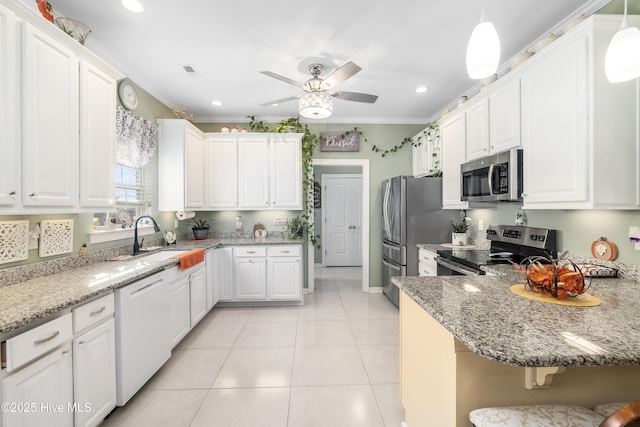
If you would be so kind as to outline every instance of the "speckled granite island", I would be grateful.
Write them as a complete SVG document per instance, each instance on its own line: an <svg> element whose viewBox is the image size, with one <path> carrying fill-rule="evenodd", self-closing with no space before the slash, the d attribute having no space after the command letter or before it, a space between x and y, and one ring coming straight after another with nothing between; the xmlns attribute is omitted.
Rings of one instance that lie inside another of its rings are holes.
<svg viewBox="0 0 640 427"><path fill-rule="evenodd" d="M391 279L401 290L400 312L401 338L401 398L406 411L406 420L409 427L429 425L448 426L469 426L468 413L478 407L552 403L578 404L589 407L604 402L640 399L640 318L637 314L640 303L640 284L618 279L594 279L588 293L601 299L602 303L595 307L571 307L530 300L510 293L509 286L519 282L519 277L513 274L502 276L400 277Z"/></svg>

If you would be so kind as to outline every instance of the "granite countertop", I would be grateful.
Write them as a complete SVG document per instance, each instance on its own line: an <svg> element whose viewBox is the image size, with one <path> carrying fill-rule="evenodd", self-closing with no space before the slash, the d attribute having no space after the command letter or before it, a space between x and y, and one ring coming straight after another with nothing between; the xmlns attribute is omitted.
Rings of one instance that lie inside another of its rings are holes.
<svg viewBox="0 0 640 427"><path fill-rule="evenodd" d="M393 277L392 282L423 308L429 314L472 351L488 359L511 365L525 367L640 365L640 318L637 314L640 305L639 284L622 279L593 279L587 293L601 299L601 305L594 307L572 307L530 300L509 292L510 285L521 282L518 276L512 274L504 276Z"/></svg>
<svg viewBox="0 0 640 427"><path fill-rule="evenodd" d="M3 340L21 331L31 323L37 322L50 318L79 304L108 293L119 287L123 286L179 263L178 259L170 259L159 261L146 261L144 254L121 261L107 261L91 264L83 267L29 280L11 285L0 287L0 340ZM163 246L159 251L189 250L195 248L209 249L222 246L301 244L301 240L292 240L275 237L262 239L242 238L232 238L210 239L199 241L178 241L176 245ZM157 251L153 251L145 254L151 254Z"/></svg>

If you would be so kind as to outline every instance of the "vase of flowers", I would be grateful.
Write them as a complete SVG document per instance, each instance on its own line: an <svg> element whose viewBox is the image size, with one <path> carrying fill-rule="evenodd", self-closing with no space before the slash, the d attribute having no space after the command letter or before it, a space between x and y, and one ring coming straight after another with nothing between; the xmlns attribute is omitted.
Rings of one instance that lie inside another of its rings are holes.
<svg viewBox="0 0 640 427"><path fill-rule="evenodd" d="M469 226L463 218L460 222L456 223L451 222L452 244L458 246L464 246L468 244L468 237L467 233Z"/></svg>

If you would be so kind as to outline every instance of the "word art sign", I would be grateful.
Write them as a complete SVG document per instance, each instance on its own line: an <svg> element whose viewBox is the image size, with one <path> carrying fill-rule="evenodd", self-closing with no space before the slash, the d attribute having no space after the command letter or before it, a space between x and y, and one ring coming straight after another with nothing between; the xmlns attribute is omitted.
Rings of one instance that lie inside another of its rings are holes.
<svg viewBox="0 0 640 427"><path fill-rule="evenodd" d="M327 152L358 152L360 149L360 134L356 132L350 132L346 133L340 132L320 132L320 151Z"/></svg>

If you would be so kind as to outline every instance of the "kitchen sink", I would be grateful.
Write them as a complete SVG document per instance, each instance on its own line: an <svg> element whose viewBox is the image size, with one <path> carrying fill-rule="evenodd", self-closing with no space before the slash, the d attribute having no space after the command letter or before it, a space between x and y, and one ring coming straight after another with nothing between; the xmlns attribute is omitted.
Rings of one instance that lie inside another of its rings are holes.
<svg viewBox="0 0 640 427"><path fill-rule="evenodd" d="M141 261L162 261L168 259L177 255L183 254L189 251L184 250L177 250L175 251L161 251L157 252L147 255L142 255L140 258Z"/></svg>

